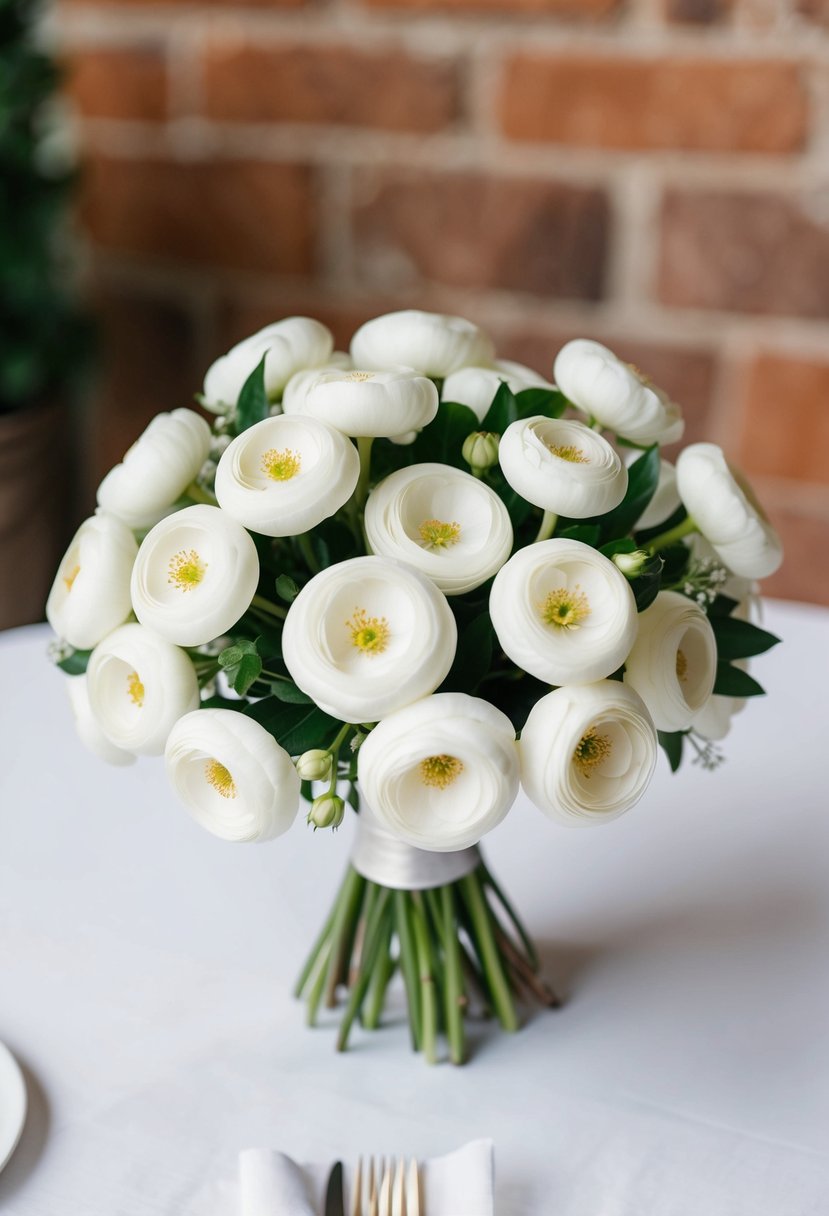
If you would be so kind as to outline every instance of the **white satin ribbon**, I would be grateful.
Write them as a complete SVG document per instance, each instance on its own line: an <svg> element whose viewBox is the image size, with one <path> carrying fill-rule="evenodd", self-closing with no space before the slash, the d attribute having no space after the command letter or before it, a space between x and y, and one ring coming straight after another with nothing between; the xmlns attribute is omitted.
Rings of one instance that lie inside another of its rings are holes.
<svg viewBox="0 0 829 1216"><path fill-rule="evenodd" d="M477 846L450 852L434 852L413 847L393 834L381 824L363 801L357 820L357 831L351 857L351 864L362 876L379 885L399 890L420 890L448 884L472 872L480 862L480 854Z"/></svg>

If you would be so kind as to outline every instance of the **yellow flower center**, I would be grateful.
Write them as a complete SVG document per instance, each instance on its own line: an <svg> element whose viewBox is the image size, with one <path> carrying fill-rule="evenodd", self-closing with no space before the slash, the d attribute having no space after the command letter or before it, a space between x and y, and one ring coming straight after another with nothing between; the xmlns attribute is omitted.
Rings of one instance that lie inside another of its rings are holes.
<svg viewBox="0 0 829 1216"><path fill-rule="evenodd" d="M70 572L68 576L65 576L63 580L65 584L67 592L71 592L74 583L80 571L80 565L75 565L73 569Z"/></svg>
<svg viewBox="0 0 829 1216"><path fill-rule="evenodd" d="M387 646L390 634L388 623L386 617L369 617L364 609L356 607L351 618L345 622L350 632L353 646L370 657L383 652Z"/></svg>
<svg viewBox="0 0 829 1216"><path fill-rule="evenodd" d="M544 622L558 629L577 629L590 614L590 606L587 598L577 583L573 589L562 587L550 592L541 607L540 612Z"/></svg>
<svg viewBox="0 0 829 1216"><path fill-rule="evenodd" d="M347 382L362 383L370 380L374 378L375 374L374 372L359 370L352 370L343 378Z"/></svg>
<svg viewBox="0 0 829 1216"><path fill-rule="evenodd" d="M679 681L684 682L687 680L688 666L688 661L686 656L683 651L678 649L676 659L676 674Z"/></svg>
<svg viewBox="0 0 829 1216"><path fill-rule="evenodd" d="M419 766L421 779L424 785L440 789L446 789L455 781L464 768L462 761L452 755L440 754L428 757L421 761Z"/></svg>
<svg viewBox="0 0 829 1216"><path fill-rule="evenodd" d="M584 464L591 463L589 459L581 449L575 445L547 445L552 454L565 461L577 464Z"/></svg>
<svg viewBox="0 0 829 1216"><path fill-rule="evenodd" d="M237 788L229 770L216 759L210 759L205 765L205 777L208 782L222 798L232 799L237 797Z"/></svg>
<svg viewBox="0 0 829 1216"><path fill-rule="evenodd" d="M430 550L448 548L455 544L460 537L461 527L457 522L446 522L435 519L429 519L422 522L419 526L418 530L423 547Z"/></svg>
<svg viewBox="0 0 829 1216"><path fill-rule="evenodd" d="M268 450L262 455L261 468L273 481L286 481L292 479L300 472L301 464L301 458L299 454L288 448L281 450L273 448Z"/></svg>
<svg viewBox="0 0 829 1216"><path fill-rule="evenodd" d="M180 551L171 558L168 567L169 574L168 582L185 592L198 585L203 579L207 568L207 564L194 549Z"/></svg>
<svg viewBox="0 0 829 1216"><path fill-rule="evenodd" d="M573 762L585 778L589 778L594 770L598 767L610 756L612 749L612 741L608 736L599 734L595 727L591 727L582 737L575 749L573 755Z"/></svg>
<svg viewBox="0 0 829 1216"><path fill-rule="evenodd" d="M139 707L143 707L145 694L144 686L137 672L133 671L127 678L127 688L129 697L134 704Z"/></svg>

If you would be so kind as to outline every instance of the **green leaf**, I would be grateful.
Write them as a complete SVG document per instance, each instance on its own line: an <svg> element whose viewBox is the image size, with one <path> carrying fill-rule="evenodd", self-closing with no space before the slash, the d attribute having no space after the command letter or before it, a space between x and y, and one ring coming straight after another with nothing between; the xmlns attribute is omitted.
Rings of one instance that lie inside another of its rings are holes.
<svg viewBox="0 0 829 1216"><path fill-rule="evenodd" d="M680 766L682 756L684 737L685 732L680 731L674 732L657 731L659 743L666 753L672 772L676 772Z"/></svg>
<svg viewBox="0 0 829 1216"><path fill-rule="evenodd" d="M263 356L258 365L250 374L242 388L237 402L235 420L237 434L245 430L268 417L270 405L265 388L264 372L266 355Z"/></svg>
<svg viewBox="0 0 829 1216"><path fill-rule="evenodd" d="M246 654L238 665L232 680L232 687L238 695L245 696L251 687L255 683L262 671L262 661L257 654Z"/></svg>
<svg viewBox="0 0 829 1216"><path fill-rule="evenodd" d="M619 506L600 519L603 535L608 539L623 536L631 530L648 505L657 487L660 469L660 459L658 446L654 445L635 460L628 470L628 487L624 498Z"/></svg>
<svg viewBox="0 0 829 1216"><path fill-rule="evenodd" d="M568 404L567 400L558 389L548 389L541 387L533 387L519 391L515 396L519 418L525 418L540 415L555 419L561 416Z"/></svg>
<svg viewBox="0 0 829 1216"><path fill-rule="evenodd" d="M289 576L284 574L280 574L275 581L275 590L278 597L282 600L288 603L292 602L299 593L299 588L296 582Z"/></svg>
<svg viewBox="0 0 829 1216"><path fill-rule="evenodd" d="M290 680L277 680L272 682L270 686L272 695L282 702L289 704L314 704L313 699L301 690Z"/></svg>
<svg viewBox="0 0 829 1216"><path fill-rule="evenodd" d="M633 592L638 612L642 612L654 602L659 592L662 580L661 573L662 562L655 571L646 572L631 581L631 588Z"/></svg>
<svg viewBox="0 0 829 1216"><path fill-rule="evenodd" d="M63 659L56 664L62 671L70 676L85 674L92 651L90 650L78 650L76 649Z"/></svg>
<svg viewBox="0 0 829 1216"><path fill-rule="evenodd" d="M476 689L480 681L489 670L492 657L493 627L488 613L484 612L472 620L470 624L459 627L457 648L452 666L443 683L440 687L440 691L459 691L471 693Z"/></svg>
<svg viewBox="0 0 829 1216"><path fill-rule="evenodd" d="M246 701L227 698L217 694L201 701L200 709L223 709L240 712L244 712L248 704Z"/></svg>
<svg viewBox="0 0 829 1216"><path fill-rule="evenodd" d="M713 692L718 695L742 698L759 695L765 695L765 690L755 679L746 672L726 662L719 662L717 666L717 674Z"/></svg>
<svg viewBox="0 0 829 1216"><path fill-rule="evenodd" d="M764 653L781 641L777 636L746 621L728 616L716 616L711 621L717 644L718 657L721 661L747 658Z"/></svg>
<svg viewBox="0 0 829 1216"><path fill-rule="evenodd" d="M467 406L452 402L440 402L435 419L421 431L414 443L409 448L414 463L438 462L468 471L468 467L462 456L463 443L470 433L483 429L474 412Z"/></svg>
<svg viewBox="0 0 829 1216"><path fill-rule="evenodd" d="M708 606L707 611L709 618L724 617L728 616L739 606L739 601L719 593L711 605Z"/></svg>
<svg viewBox="0 0 829 1216"><path fill-rule="evenodd" d="M502 381L487 412L480 424L476 423L475 429L491 432L501 435L511 423L519 419L519 406L515 396L507 384Z"/></svg>
<svg viewBox="0 0 829 1216"><path fill-rule="evenodd" d="M248 639L239 639L220 653L218 658L219 666L225 670L238 666L246 656L257 655L256 643Z"/></svg>
<svg viewBox="0 0 829 1216"><path fill-rule="evenodd" d="M349 783L346 796L346 800L351 807L358 813L360 809L360 797L357 783L353 781Z"/></svg>
<svg viewBox="0 0 829 1216"><path fill-rule="evenodd" d="M293 705L281 702L272 696L247 706L245 713L257 721L271 733L279 744L292 755L297 755L313 747L325 748L336 734L341 723L314 705L310 708L300 705Z"/></svg>
<svg viewBox="0 0 829 1216"><path fill-rule="evenodd" d="M558 536L563 539L567 539L576 540L588 545L595 547L600 535L600 528L598 524L578 524L569 526L559 533Z"/></svg>
<svg viewBox="0 0 829 1216"><path fill-rule="evenodd" d="M635 541L629 537L624 537L608 542L600 547L599 552L611 559L616 553L628 553L635 552L638 547Z"/></svg>

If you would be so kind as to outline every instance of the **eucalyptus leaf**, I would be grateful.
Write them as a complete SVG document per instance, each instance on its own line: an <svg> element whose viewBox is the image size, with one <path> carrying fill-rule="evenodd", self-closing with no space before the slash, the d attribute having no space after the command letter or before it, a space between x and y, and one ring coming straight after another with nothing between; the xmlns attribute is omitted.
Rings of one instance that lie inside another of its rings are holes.
<svg viewBox="0 0 829 1216"><path fill-rule="evenodd" d="M257 654L245 654L238 665L232 678L232 687L239 696L245 696L251 687L255 683L262 671L262 661Z"/></svg>
<svg viewBox="0 0 829 1216"><path fill-rule="evenodd" d="M78 650L76 649L56 664L63 672L71 676L80 675L86 672L92 650Z"/></svg>
<svg viewBox="0 0 829 1216"><path fill-rule="evenodd" d="M294 600L299 593L300 589L294 579L285 574L280 574L275 581L275 590L278 597L285 602L290 603Z"/></svg>
<svg viewBox="0 0 829 1216"><path fill-rule="evenodd" d="M223 669L227 670L238 666L246 656L257 655L256 642L246 639L239 639L221 652L218 657L219 666Z"/></svg>
<svg viewBox="0 0 829 1216"><path fill-rule="evenodd" d="M262 421L269 415L270 405L265 388L264 376L266 355L264 354L257 367L250 373L240 392L236 407L235 422L237 434Z"/></svg>

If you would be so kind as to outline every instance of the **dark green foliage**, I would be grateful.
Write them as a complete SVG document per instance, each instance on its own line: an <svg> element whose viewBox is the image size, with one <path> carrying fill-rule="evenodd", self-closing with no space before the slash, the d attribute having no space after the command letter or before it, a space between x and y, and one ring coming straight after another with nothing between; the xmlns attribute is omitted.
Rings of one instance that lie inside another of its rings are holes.
<svg viewBox="0 0 829 1216"><path fill-rule="evenodd" d="M249 375L240 392L236 407L235 426L237 434L263 420L268 416L270 407L265 387L264 377L265 359L264 354L258 365Z"/></svg>
<svg viewBox="0 0 829 1216"><path fill-rule="evenodd" d="M667 756L672 772L677 772L681 762L685 732L679 731L673 732L657 731L658 740Z"/></svg>

